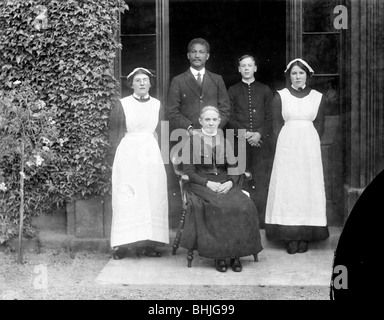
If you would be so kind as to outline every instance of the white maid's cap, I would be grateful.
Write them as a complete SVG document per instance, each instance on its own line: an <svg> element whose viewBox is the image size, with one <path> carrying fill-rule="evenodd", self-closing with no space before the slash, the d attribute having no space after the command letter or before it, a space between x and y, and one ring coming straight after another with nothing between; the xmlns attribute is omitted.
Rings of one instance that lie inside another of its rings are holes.
<svg viewBox="0 0 384 320"><path fill-rule="evenodd" d="M137 67L139 68L135 68L127 77L127 79L128 79L137 72L137 71L142 70L146 72L151 76L153 77L154 76L152 72L147 69L142 67Z"/></svg>
<svg viewBox="0 0 384 320"><path fill-rule="evenodd" d="M311 76L314 72L314 70L310 67L308 63L302 59L298 58L297 58L295 59L288 63L288 64L285 71L284 70L285 74L289 69L293 63L298 61L300 62L307 67L310 73Z"/></svg>

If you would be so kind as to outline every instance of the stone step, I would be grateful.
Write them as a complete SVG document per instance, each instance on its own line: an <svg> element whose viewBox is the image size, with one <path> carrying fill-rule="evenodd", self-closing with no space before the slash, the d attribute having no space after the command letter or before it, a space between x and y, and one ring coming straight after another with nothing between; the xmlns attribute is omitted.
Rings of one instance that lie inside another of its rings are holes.
<svg viewBox="0 0 384 320"><path fill-rule="evenodd" d="M261 229L261 236L264 249L258 256L258 262L254 262L252 256L242 257L243 272L237 273L230 270L224 273L217 272L214 267L214 260L202 257L195 251L191 268L187 268L186 249L180 248L176 251L176 255L171 254L173 241L176 234L176 229L170 230L170 244L159 248L163 254L162 258L140 257L130 255L120 260L110 260L96 279L96 283L108 285L127 285L140 287L144 285L153 286L257 286L329 286L332 272L333 256L341 229L331 227L329 239L316 243L310 244L307 252L300 254L287 254L284 243L277 243L266 240L265 231Z"/></svg>

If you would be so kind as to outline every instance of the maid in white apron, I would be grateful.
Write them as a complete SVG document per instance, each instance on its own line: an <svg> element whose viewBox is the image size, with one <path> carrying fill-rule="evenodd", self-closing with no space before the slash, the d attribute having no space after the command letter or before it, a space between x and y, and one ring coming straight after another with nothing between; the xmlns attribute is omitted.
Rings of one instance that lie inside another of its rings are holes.
<svg viewBox="0 0 384 320"><path fill-rule="evenodd" d="M313 73L313 69L303 59L294 59L287 66L285 72L291 83L288 87L278 91L273 101L274 117L274 131L278 135L275 156L271 176L266 209L266 235L268 239L286 240L287 244L287 252L291 254L307 252L309 241L324 240L329 236L326 214L326 202L321 150L320 138L324 130L324 121L325 99L321 93L309 87L306 82Z"/></svg>
<svg viewBox="0 0 384 320"><path fill-rule="evenodd" d="M133 94L122 99L114 112L111 120L114 125L115 132L112 132L112 145L117 146L113 164L112 181L112 211L111 246L114 250L113 258L117 259L122 258L124 251L121 246L135 249L139 255L143 254L147 256L157 257L161 256L161 252L156 250L156 245L162 243L169 244L167 178L158 143L155 137L155 132L159 119L160 101L150 96L148 92L151 86L152 72L144 68L135 68L127 78L129 86L134 90Z"/></svg>

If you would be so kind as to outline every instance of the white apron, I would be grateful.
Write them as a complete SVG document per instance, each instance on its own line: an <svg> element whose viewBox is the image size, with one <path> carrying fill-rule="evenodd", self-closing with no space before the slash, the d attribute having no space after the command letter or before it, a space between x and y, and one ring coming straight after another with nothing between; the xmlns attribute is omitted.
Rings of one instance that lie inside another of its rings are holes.
<svg viewBox="0 0 384 320"><path fill-rule="evenodd" d="M265 222L269 224L290 225L326 226L326 202L320 140L312 121L316 118L322 95L319 91L313 90L304 98L295 98L286 88L279 91L282 102L282 115L285 123L280 132L277 141L276 150L270 182L266 211L266 218Z"/></svg>
<svg viewBox="0 0 384 320"><path fill-rule="evenodd" d="M168 210L167 183L166 174L159 147L154 135L158 120L160 101L151 97L149 101L141 103L132 96L121 99L126 119L127 132L117 148L113 166L112 179L112 218L111 243L112 247L144 240L148 240L169 243Z"/></svg>

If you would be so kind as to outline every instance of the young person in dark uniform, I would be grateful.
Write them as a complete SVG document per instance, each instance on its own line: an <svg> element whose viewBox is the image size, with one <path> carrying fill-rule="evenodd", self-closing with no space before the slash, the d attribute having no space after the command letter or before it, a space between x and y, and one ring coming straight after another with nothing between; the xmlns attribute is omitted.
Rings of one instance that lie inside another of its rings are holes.
<svg viewBox="0 0 384 320"><path fill-rule="evenodd" d="M257 71L256 59L250 55L244 55L239 60L238 70L242 77L240 82L230 87L228 91L231 105L230 118L227 128L235 130L235 136L239 134L239 129L245 129L245 140L242 144L241 139L237 140L241 145L235 148L235 152L242 148L246 150L246 169L252 173L253 178L246 189L250 194L257 208L262 223L265 215L265 209L270 175L273 159L273 149L271 141L272 137L272 110L271 105L273 94L269 87L255 80L255 74Z"/></svg>

